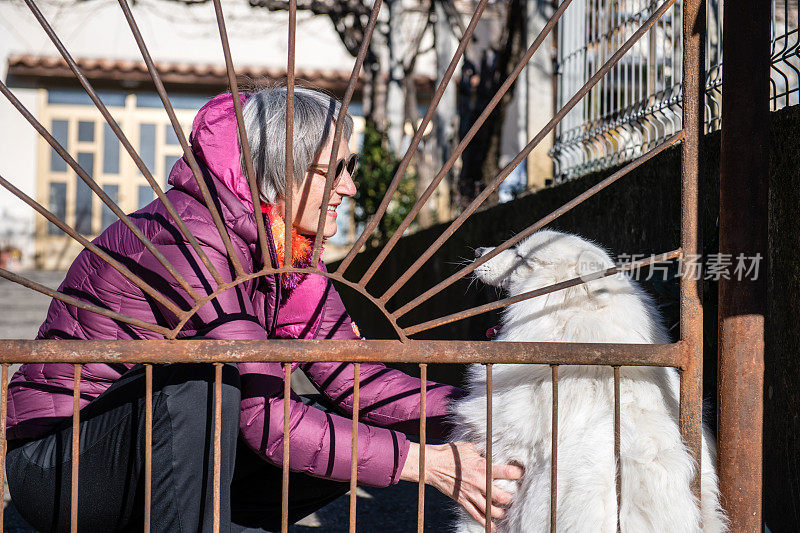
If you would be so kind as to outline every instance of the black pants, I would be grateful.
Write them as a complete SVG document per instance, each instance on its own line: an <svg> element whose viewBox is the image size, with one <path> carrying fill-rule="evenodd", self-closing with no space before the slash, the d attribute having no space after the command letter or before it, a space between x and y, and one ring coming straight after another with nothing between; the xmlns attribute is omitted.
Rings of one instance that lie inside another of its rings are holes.
<svg viewBox="0 0 800 533"><path fill-rule="evenodd" d="M155 532L195 532L212 530L213 496L213 454L214 372L212 364L174 364L154 366L151 530ZM121 377L106 391L80 411L80 435L79 530L83 532L142 531L144 510L143 497L145 450L145 375L143 366L137 365ZM281 469L264 461L238 438L240 392L238 372L234 364L223 366L220 532L271 531L280 530L281 490ZM69 531L70 522L72 425L70 420L51 434L36 440L10 441L7 456L7 474L12 500L23 518L39 531ZM289 519L291 524L347 492L349 484L294 473L290 476Z"/></svg>

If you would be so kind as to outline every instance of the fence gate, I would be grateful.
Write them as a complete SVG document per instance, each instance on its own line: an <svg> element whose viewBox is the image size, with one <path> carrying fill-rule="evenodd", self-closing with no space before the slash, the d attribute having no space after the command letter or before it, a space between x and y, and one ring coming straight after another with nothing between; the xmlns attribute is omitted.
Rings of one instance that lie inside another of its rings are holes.
<svg viewBox="0 0 800 533"><path fill-rule="evenodd" d="M488 402L486 464L491 465L492 364L533 363L551 365L554 390L560 365L608 365L614 369L616 457L619 463L619 367L641 365L673 367L680 371L680 433L699 465L702 420L702 309L697 282L688 273L680 280L680 340L670 345L567 344L567 343L494 343L494 342L413 340L413 335L454 321L621 272L677 258L696 258L700 252L698 231L698 154L703 133L704 6L700 0L661 0L641 7L629 32L617 35L616 49L608 50L589 77L569 95L560 95L562 105L544 127L384 294L372 294L365 288L434 191L532 56L552 32L573 0L563 0L519 63L360 280L346 276L351 262L383 217L489 0L478 0L472 18L379 207L335 272L322 273L312 268L266 267L255 273L246 272L233 252L231 241L144 42L127 0L118 0L236 272L231 280L217 271L180 219L165 194L34 1L24 0L217 283L212 293L197 293L80 165L1 81L0 91L101 200L135 235L194 299L186 308L160 292L13 185L12 180L0 177L0 184L178 316L179 324L171 329L105 309L0 268L0 276L70 305L162 335L164 340L4 340L1 351L0 441L4 450L9 363L74 363L71 528L77 530L80 372L84 363L145 363L147 389L146 420L145 531L149 531L151 466L152 467L152 364L190 362L215 363L214 469L213 466L215 531L219 529L222 365L227 362L266 361L284 364L286 383L284 392L284 434L288 434L289 377L292 362L351 362L355 378L352 453L355 459L359 418L359 366L362 361L418 363L422 378L420 470L424 479L426 365L430 363L485 363ZM443 244L472 215L530 151L582 102L647 32L666 16L673 28L681 28L682 120L672 135L642 153L623 168L475 261L396 309L387 308L389 300ZM418 324L402 326L399 323L409 311L644 163L678 143L682 147L680 247L628 264ZM174 340L183 326L199 308L225 291L256 277L288 272L322 275L357 290L393 327L397 340ZM253 205L259 205L256 185L220 0L213 0ZM337 154L345 117L383 0L375 0L336 123L333 154ZM294 92L296 1L289 10L287 83L290 96ZM287 531L289 440L284 438L282 531ZM350 530L356 530L355 460L351 463ZM289 97L287 109L287 155L292 153L293 103ZM255 216L263 258L269 255L263 218ZM321 218L314 242L312 266L320 258L324 217ZM285 255L291 257L291 207L287 208ZM760 510L760 485L747 496L746 504ZM418 529L423 530L424 483L420 480ZM328 168L323 204L329 204L334 164ZM556 528L556 488L551 484L551 530ZM552 480L557 478L557 446L553 430ZM699 467L692 488L699 499ZM287 186L286 206L292 206L291 186ZM760 463L760 447L748 451ZM750 391L739 389L729 392L731 398ZM292 175L290 155L286 161L287 177ZM556 421L557 397L553 398L553 416ZM491 475L485 488L491 499ZM727 482L747 485L742 478Z"/></svg>

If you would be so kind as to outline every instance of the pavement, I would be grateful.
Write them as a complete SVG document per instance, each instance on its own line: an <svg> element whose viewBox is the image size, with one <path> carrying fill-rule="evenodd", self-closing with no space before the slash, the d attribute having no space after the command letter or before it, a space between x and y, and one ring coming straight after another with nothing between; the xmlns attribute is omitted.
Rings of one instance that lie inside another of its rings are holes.
<svg viewBox="0 0 800 533"><path fill-rule="evenodd" d="M402 482L387 488L358 487L357 492L357 531L387 533L416 531L417 525L418 486L413 483ZM46 314L50 301L49 297L0 278L0 300L3 304L3 312L0 316L0 339L33 339ZM349 522L349 495L346 495L302 520L289 528L290 532L301 533L332 532L347 531ZM426 486L425 497L425 531L451 531L454 520L455 503L434 489ZM26 533L35 532L20 516L10 499L6 488L3 530L12 533ZM63 279L65 272L32 271L21 273L25 277L56 290ZM299 393L310 392L310 385L300 372L293 374L293 388ZM13 366L11 373L18 367Z"/></svg>

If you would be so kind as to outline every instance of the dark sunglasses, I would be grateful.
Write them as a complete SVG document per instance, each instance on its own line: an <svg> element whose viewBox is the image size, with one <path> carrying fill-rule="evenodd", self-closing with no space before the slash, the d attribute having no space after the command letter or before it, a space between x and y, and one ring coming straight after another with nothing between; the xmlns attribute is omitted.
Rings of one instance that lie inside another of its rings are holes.
<svg viewBox="0 0 800 533"><path fill-rule="evenodd" d="M336 164L332 187L333 189L337 188L340 183L346 167L348 174L352 177L358 169L358 154L351 154L347 160L343 159L339 159ZM317 173L322 175L326 175L328 170L328 165L311 165L308 170L313 173Z"/></svg>

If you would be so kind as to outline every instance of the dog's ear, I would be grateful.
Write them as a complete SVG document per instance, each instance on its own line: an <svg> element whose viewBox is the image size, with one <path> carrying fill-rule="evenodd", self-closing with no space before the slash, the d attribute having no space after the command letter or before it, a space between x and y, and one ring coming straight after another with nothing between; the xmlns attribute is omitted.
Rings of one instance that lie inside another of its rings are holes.
<svg viewBox="0 0 800 533"><path fill-rule="evenodd" d="M576 268L578 276L583 279L584 277L601 272L609 267L607 258L593 251L585 250L579 256ZM593 301L601 305L605 304L610 298L609 288L606 285L605 280L602 278L583 284L581 287Z"/></svg>

